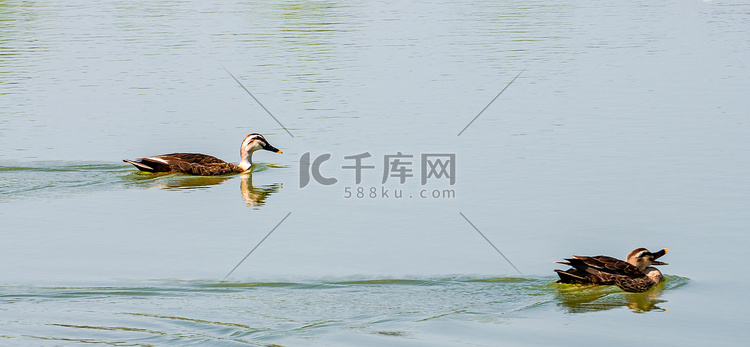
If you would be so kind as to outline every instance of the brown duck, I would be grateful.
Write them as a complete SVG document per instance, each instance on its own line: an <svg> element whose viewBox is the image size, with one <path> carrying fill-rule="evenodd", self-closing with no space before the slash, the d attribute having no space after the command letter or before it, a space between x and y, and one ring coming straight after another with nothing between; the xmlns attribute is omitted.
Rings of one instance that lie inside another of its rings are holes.
<svg viewBox="0 0 750 347"><path fill-rule="evenodd" d="M125 159L122 161L132 164L141 171L154 172L176 172L195 175L207 176L246 172L252 165L252 153L262 149L278 153L282 153L282 151L272 146L268 142L261 134L254 133L246 136L242 143L240 152L241 158L239 165L232 164L212 156L203 154L191 153L176 153L140 158L136 161Z"/></svg>
<svg viewBox="0 0 750 347"><path fill-rule="evenodd" d="M606 285L616 285L627 292L645 292L655 285L662 281L663 277L660 271L650 265L669 265L666 263L655 260L666 254L668 250L666 248L654 253L645 248L637 248L628 254L626 261L606 256L596 256L592 257L578 256L558 262L573 267L565 271L561 270L554 270L560 277L559 283L593 284Z"/></svg>

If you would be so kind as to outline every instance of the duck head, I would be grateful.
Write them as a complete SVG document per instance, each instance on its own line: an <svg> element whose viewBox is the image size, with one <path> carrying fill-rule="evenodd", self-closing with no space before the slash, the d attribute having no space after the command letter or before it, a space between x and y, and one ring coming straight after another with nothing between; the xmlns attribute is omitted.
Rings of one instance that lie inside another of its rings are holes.
<svg viewBox="0 0 750 347"><path fill-rule="evenodd" d="M241 148L241 161L239 166L246 170L248 170L252 165L252 160L251 162L253 152L261 149L266 150L277 153L283 153L282 151L269 144L269 143L261 134L253 133L246 136L242 143Z"/></svg>
<svg viewBox="0 0 750 347"><path fill-rule="evenodd" d="M627 262L637 267L642 271L652 265L669 265L666 263L655 260L666 254L668 250L666 248L654 253L645 248L637 248L629 253L627 257Z"/></svg>

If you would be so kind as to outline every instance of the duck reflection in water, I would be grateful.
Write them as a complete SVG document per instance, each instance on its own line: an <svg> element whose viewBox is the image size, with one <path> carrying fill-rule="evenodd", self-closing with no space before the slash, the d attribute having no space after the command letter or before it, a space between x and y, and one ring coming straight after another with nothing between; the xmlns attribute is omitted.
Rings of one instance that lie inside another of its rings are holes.
<svg viewBox="0 0 750 347"><path fill-rule="evenodd" d="M140 172L135 172L124 177L128 185L135 185L150 188L158 188L168 190L205 189L221 184L231 179L235 179L238 175L206 176L198 176L179 174L160 174ZM278 183L256 186L253 185L253 172L247 172L239 174L240 180L240 192L244 201L247 205L256 209L261 206L265 205L267 198L271 195L276 193L283 188L283 183Z"/></svg>
<svg viewBox="0 0 750 347"><path fill-rule="evenodd" d="M252 181L252 173L244 173L239 176L241 176L240 190L247 205L256 209L260 206L264 205L267 197L277 192L284 187L282 183L277 183L255 187Z"/></svg>
<svg viewBox="0 0 750 347"><path fill-rule="evenodd" d="M625 292L613 287L606 287L593 285L589 286L573 286L562 284L551 284L551 286L557 286L556 298L559 306L571 313L581 313L614 309L623 307L627 307L634 312L640 313L654 310L661 311L667 311L658 305L668 301L660 298L665 283L663 282L653 287L650 291L643 293L635 293Z"/></svg>

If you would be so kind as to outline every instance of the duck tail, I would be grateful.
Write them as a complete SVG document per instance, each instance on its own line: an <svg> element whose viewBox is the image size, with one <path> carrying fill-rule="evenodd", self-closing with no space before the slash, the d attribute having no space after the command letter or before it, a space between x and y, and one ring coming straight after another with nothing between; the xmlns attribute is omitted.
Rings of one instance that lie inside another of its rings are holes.
<svg viewBox="0 0 750 347"><path fill-rule="evenodd" d="M579 275L574 272L575 270L572 269L567 271L559 270L554 270L558 275L560 279L556 283L585 283L589 282L588 279Z"/></svg>
<svg viewBox="0 0 750 347"><path fill-rule="evenodd" d="M565 271L561 270L555 270L555 271L561 279L557 283L575 283L573 284L591 283L590 274L590 267L582 260L574 256L574 258L567 258L562 261L555 262L557 263L564 264L569 266L572 268Z"/></svg>
<svg viewBox="0 0 750 347"><path fill-rule="evenodd" d="M123 159L123 162L125 162L129 163L133 165L141 171L154 172L155 172L155 169L141 162L134 161L126 159Z"/></svg>

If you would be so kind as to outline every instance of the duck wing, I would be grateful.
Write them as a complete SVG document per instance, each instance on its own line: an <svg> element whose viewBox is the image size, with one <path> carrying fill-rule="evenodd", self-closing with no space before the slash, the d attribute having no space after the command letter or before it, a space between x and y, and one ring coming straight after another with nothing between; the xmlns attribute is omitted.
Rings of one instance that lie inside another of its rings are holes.
<svg viewBox="0 0 750 347"><path fill-rule="evenodd" d="M171 153L173 154L168 154L156 156L151 157L141 158L142 160L147 159L158 159L172 163L179 162L184 162L194 164L204 165L211 164L216 164L227 163L220 159L213 156L203 154L195 153Z"/></svg>
<svg viewBox="0 0 750 347"><path fill-rule="evenodd" d="M244 170L237 165L229 163L215 157L209 155L192 153L174 153L163 155L139 158L139 161L123 160L134 165L140 170L151 172L179 172L187 174L204 176L217 175L221 175L231 173L243 172Z"/></svg>
<svg viewBox="0 0 750 347"><path fill-rule="evenodd" d="M603 256L590 257L572 256L575 258L569 258L556 263L568 265L572 268L565 271L559 270L555 270L559 277L558 283L591 284L611 284L604 280L599 274L600 271L607 271L605 272L615 271L619 267L625 267L630 264L621 261L615 258ZM625 265L619 264L624 263Z"/></svg>
<svg viewBox="0 0 750 347"><path fill-rule="evenodd" d="M566 259L566 263L573 268L567 271L589 279L590 283L606 285L615 285L628 292L644 292L651 288L655 283L642 271L635 266L626 262L612 257L604 256L588 257L574 256L574 258Z"/></svg>
<svg viewBox="0 0 750 347"><path fill-rule="evenodd" d="M607 256L597 256L591 257L577 256L573 256L575 259L574 263L580 264L580 263L584 264L589 268L593 268L607 273L635 277L643 277L646 275L642 271L635 266L619 259ZM572 259L565 259L570 262ZM573 267L579 268L572 264ZM582 269L581 270L586 271L586 269Z"/></svg>

